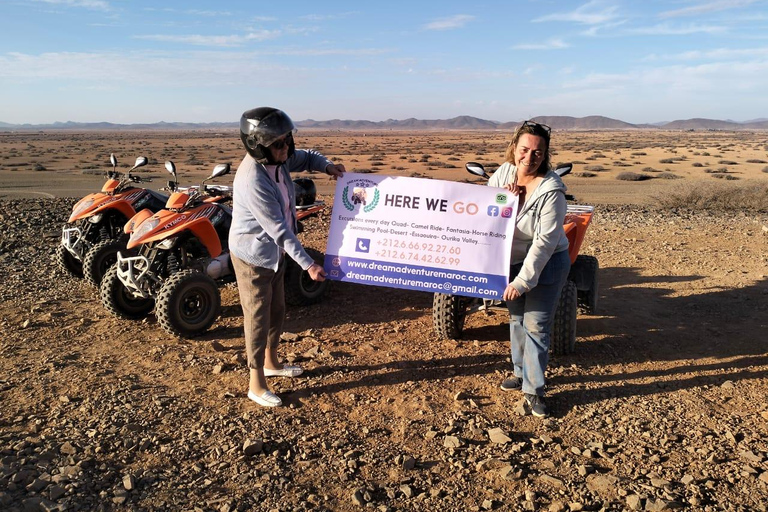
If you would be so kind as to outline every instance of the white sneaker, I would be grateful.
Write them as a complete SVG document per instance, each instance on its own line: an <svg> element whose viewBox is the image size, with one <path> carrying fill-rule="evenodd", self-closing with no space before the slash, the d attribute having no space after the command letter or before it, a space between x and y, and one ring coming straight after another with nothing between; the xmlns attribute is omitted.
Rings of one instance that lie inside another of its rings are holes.
<svg viewBox="0 0 768 512"><path fill-rule="evenodd" d="M265 391L260 395L255 394L254 392L249 390L248 394L248 398L262 406L267 407L276 407L282 405L282 400L276 395L269 390Z"/></svg>
<svg viewBox="0 0 768 512"><path fill-rule="evenodd" d="M303 369L299 366L284 365L282 369L272 369L264 368L264 373L266 377L272 377L276 376L293 378L303 374Z"/></svg>

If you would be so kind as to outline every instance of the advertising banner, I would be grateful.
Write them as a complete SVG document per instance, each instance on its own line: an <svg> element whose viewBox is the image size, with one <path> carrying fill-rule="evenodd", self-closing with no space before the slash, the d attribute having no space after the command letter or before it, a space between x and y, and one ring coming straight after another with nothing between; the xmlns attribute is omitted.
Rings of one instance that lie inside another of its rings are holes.
<svg viewBox="0 0 768 512"><path fill-rule="evenodd" d="M513 235L518 204L517 197L503 189L473 184L427 179L345 173L337 182L329 236L324 265L329 279L364 284L499 300L507 284Z"/></svg>

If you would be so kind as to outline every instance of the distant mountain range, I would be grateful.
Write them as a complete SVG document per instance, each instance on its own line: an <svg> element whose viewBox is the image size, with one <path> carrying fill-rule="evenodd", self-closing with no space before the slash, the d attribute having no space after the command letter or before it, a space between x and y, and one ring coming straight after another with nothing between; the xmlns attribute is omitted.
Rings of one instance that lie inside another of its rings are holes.
<svg viewBox="0 0 768 512"><path fill-rule="evenodd" d="M745 122L705 119L698 118L651 124L633 124L601 116L574 117L566 116L542 116L533 118L538 122L546 124L556 130L720 130L728 131L739 130L768 130L768 119L762 118ZM362 120L346 120L336 119L324 121L306 120L296 123L298 128L311 129L363 131L368 130L511 130L522 121L502 122L491 121L469 116L459 116L450 119L438 120L421 120L413 118L402 120L391 119L377 122ZM106 122L90 123L81 123L68 121L37 125L29 124L12 124L0 122L0 131L79 130L186 130L238 129L238 123L189 123L163 122L148 124L118 124Z"/></svg>

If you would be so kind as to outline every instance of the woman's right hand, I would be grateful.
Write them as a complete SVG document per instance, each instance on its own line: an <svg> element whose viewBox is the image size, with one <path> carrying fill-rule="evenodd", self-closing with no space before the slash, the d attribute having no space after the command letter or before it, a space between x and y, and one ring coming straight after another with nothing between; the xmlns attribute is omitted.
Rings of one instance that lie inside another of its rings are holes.
<svg viewBox="0 0 768 512"><path fill-rule="evenodd" d="M515 195L519 195L520 189L517 185L516 183L508 183L502 188L504 188L510 192Z"/></svg>
<svg viewBox="0 0 768 512"><path fill-rule="evenodd" d="M315 281L324 281L327 274L326 273L322 266L314 262L307 270L311 279Z"/></svg>

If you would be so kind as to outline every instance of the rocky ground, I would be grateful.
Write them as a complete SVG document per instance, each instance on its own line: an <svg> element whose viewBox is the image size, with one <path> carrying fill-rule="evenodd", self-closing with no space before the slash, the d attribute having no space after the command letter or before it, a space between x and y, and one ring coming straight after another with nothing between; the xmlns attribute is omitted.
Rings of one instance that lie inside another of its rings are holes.
<svg viewBox="0 0 768 512"><path fill-rule="evenodd" d="M504 315L469 317L465 341L439 340L431 330L431 296L417 292L334 283L326 300L314 306L289 308L283 355L308 369L298 380L276 379L271 383L288 406L268 411L247 400L241 316L235 288L223 289L224 313L208 334L193 340L174 339L152 319L134 323L112 317L102 306L94 289L61 273L54 264L53 254L72 199L0 201L0 323L0 510L18 510L457 510L764 510L768 509L768 223L764 215L653 210L634 206L599 206L583 252L597 256L601 265L599 315L579 317L576 353L552 359L547 377L553 417L543 420L515 413L520 396L497 388L510 369ZM306 244L323 250L328 218L311 219L304 236Z"/></svg>

